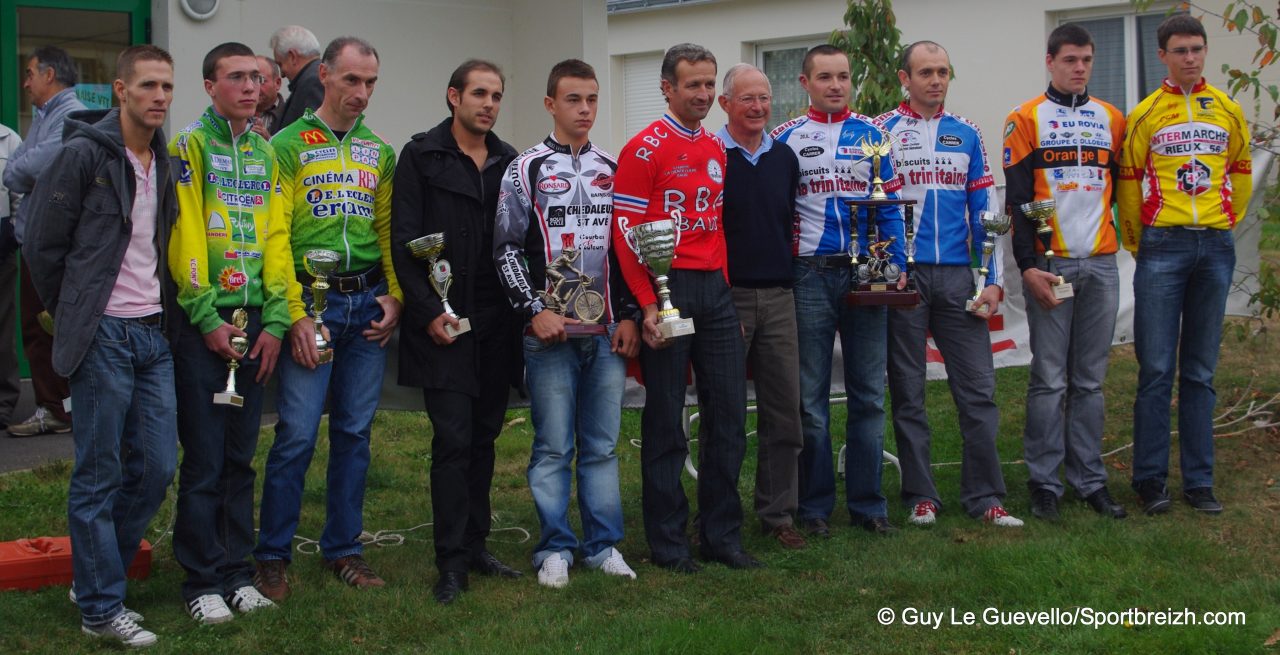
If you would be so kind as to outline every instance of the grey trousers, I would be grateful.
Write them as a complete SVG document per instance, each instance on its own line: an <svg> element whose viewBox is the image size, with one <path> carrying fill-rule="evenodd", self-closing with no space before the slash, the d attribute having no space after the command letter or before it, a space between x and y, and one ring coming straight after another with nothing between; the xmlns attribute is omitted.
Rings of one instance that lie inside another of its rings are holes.
<svg viewBox="0 0 1280 655"><path fill-rule="evenodd" d="M763 530L767 532L779 527L792 525L798 502L799 458L803 445L800 417L799 381L799 361L794 298L791 289L775 287L759 289L736 287L731 290L735 306L744 330L747 348L746 361L753 373L757 405L758 462L756 471L755 510Z"/></svg>
<svg viewBox="0 0 1280 655"><path fill-rule="evenodd" d="M19 319L15 303L18 265L15 251L7 254L0 253L0 425L8 426L15 418L20 421L26 417L12 417L12 413L19 399L20 393L19 368L17 350L22 344L15 344L15 326Z"/></svg>
<svg viewBox="0 0 1280 655"><path fill-rule="evenodd" d="M1066 480L1083 498L1104 486L1108 476L1100 456L1105 409L1102 385L1106 375L1119 301L1118 272L1114 254L1080 259L1055 258L1052 271L1074 285L1075 296L1050 310L1044 310L1031 297L1026 299L1032 359L1026 406L1026 423L1024 433L1024 454L1029 474L1028 485L1031 490L1048 489L1061 497L1064 487L1058 476L1059 467L1064 468Z"/></svg>
<svg viewBox="0 0 1280 655"><path fill-rule="evenodd" d="M961 506L970 516L977 517L993 506L1002 505L1006 491L995 442L999 425L999 411L994 399L995 379L987 322L965 311L965 303L974 293L975 277L968 266L917 265L915 278L922 300L915 308L889 312L888 375L894 429L902 475L901 498L909 506L926 499L942 507L932 474L930 454L931 434L925 407L926 357L926 330L931 333L944 360L951 394L958 411L960 435L963 445L961 469Z"/></svg>

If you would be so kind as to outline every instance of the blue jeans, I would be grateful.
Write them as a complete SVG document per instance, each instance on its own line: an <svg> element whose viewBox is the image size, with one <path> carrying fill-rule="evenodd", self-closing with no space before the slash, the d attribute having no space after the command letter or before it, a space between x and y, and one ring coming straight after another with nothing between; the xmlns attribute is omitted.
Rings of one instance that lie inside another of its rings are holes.
<svg viewBox="0 0 1280 655"><path fill-rule="evenodd" d="M224 358L208 349L199 330L187 323L180 332L174 350L175 375L181 382L177 392L179 437L183 451L179 477L177 512L173 539L174 557L187 573L181 592L187 602L206 594L224 595L251 583L253 568L247 559L254 546L254 486L256 474L253 465L260 429L264 386L254 381L259 372L260 359L243 358L236 372L236 389L245 401L241 407L212 404L214 394L225 390L228 370ZM249 321L245 328L252 351L261 333L261 311L256 308L248 308ZM229 323L233 309L219 309L220 316Z"/></svg>
<svg viewBox="0 0 1280 655"><path fill-rule="evenodd" d="M305 475L312 458L328 392L330 415L326 521L320 539L321 554L328 561L363 552L359 537L363 530L362 516L366 474L370 460L371 427L381 391L387 352L375 341L368 341L361 333L384 314L375 297L387 294L385 281L366 291L344 294L330 289L323 321L330 333L334 360L311 370L297 364L287 352L280 354L276 436L266 464L260 518L259 541L253 556L258 560L291 559L291 545L298 526ZM304 289L303 299L309 308L312 294Z"/></svg>
<svg viewBox="0 0 1280 655"><path fill-rule="evenodd" d="M793 266L800 366L801 415L804 445L801 455L798 518L828 520L835 506L835 485L830 424L830 389L834 339L838 331L841 341L845 384L848 400L846 427L846 505L854 521L887 516L887 503L881 489L885 413L883 407L887 354L887 311L885 307L849 307L844 300L850 285L850 269L817 266L797 257Z"/></svg>
<svg viewBox="0 0 1280 655"><path fill-rule="evenodd" d="M1213 380L1218 358L1224 314L1236 260L1232 233L1228 230L1146 227L1141 237L1134 280L1135 302L1135 347L1140 369L1134 412L1134 440L1133 484L1154 480L1164 483L1168 475L1170 448L1170 401L1176 369L1178 380L1178 429L1184 490L1213 486L1214 449L1212 427L1216 396Z"/></svg>
<svg viewBox="0 0 1280 655"><path fill-rule="evenodd" d="M533 556L533 565L537 569L548 556L559 553L572 565L574 554L580 547L589 567L598 567L624 535L616 450L626 370L625 359L613 353L608 335L571 339L547 346L533 336L523 337L527 384L531 402L531 416L535 434L527 478L541 524L541 537ZM578 497L584 540L580 543L569 524L568 511L576 440Z"/></svg>
<svg viewBox="0 0 1280 655"><path fill-rule="evenodd" d="M137 319L122 319L103 315L85 358L69 379L76 419L74 426L75 463L69 484L68 519L77 602L85 625L100 625L113 619L123 611L127 569L133 561L146 528L162 502L175 473L177 457L175 384L170 349L159 324L149 325Z"/></svg>

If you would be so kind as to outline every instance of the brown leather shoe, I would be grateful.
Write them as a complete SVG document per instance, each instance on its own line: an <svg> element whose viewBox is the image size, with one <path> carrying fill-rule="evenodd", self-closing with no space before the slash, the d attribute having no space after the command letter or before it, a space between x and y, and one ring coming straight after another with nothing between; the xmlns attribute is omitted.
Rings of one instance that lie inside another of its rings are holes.
<svg viewBox="0 0 1280 655"><path fill-rule="evenodd" d="M329 569L340 579L350 585L361 589L381 587L385 586L385 581L374 572L361 555L351 555L330 561L326 559L324 566Z"/></svg>
<svg viewBox="0 0 1280 655"><path fill-rule="evenodd" d="M794 550L799 550L807 548L807 543L803 536L791 525L783 525L775 528L769 532L769 535L775 539L783 548Z"/></svg>
<svg viewBox="0 0 1280 655"><path fill-rule="evenodd" d="M257 561L253 582L258 591L270 600L277 603L283 602L291 593L286 571L288 564L285 560L274 559Z"/></svg>

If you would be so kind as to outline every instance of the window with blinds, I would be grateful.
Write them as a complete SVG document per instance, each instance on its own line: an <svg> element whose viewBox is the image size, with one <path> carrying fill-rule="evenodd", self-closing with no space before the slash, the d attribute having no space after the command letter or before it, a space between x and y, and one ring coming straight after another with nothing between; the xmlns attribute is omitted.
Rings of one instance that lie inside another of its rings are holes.
<svg viewBox="0 0 1280 655"><path fill-rule="evenodd" d="M660 72L663 52L625 56L623 64L624 103L624 122L627 141L666 111L666 101L661 92Z"/></svg>

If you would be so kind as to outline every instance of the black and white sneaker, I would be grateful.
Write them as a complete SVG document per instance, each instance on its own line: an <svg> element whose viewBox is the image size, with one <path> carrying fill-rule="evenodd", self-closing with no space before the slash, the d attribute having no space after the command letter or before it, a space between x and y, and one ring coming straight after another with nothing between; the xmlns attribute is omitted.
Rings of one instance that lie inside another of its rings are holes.
<svg viewBox="0 0 1280 655"><path fill-rule="evenodd" d="M204 594L192 600L187 603L187 609L192 618L204 625L220 624L232 620L234 616L227 604L221 596L216 594Z"/></svg>
<svg viewBox="0 0 1280 655"><path fill-rule="evenodd" d="M141 627L125 611L107 623L98 626L82 625L82 632L87 635L98 637L118 642L126 646L137 648L154 645L157 641L157 635Z"/></svg>
<svg viewBox="0 0 1280 655"><path fill-rule="evenodd" d="M252 585L245 585L226 595L224 600L229 606L242 613L248 613L258 609L267 608L275 608L276 604L262 594Z"/></svg>

